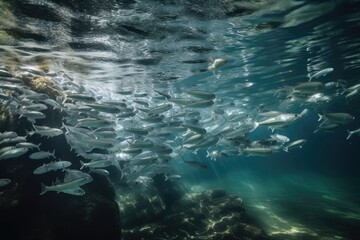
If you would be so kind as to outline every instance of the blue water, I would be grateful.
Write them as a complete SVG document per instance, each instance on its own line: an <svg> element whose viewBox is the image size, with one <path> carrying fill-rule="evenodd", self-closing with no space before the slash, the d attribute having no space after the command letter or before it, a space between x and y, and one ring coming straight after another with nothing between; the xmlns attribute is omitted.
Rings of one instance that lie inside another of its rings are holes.
<svg viewBox="0 0 360 240"><path fill-rule="evenodd" d="M355 239L359 236L360 218L359 135L355 135L346 141L347 129L354 130L360 128L360 95L346 101L342 87L335 87L324 92L331 99L312 103L299 100L291 101L286 96L276 95L276 90L308 81L310 76L323 69L330 68L335 70L315 80L324 83L341 83L346 88L359 83L360 65L360 11L359 1L249 1L109 1L103 4L93 1L90 4L55 1L0 1L11 13L1 18L1 44L2 64L6 65L8 53L14 51L25 66L37 66L36 57L48 59L51 71L69 74L75 81L106 99L122 97L116 92L127 89L137 92L146 92L154 96L154 90L169 94L173 97L182 97L188 89L200 89L216 93L216 103L210 108L198 110L202 116L207 116L217 108L227 110L221 103L232 103L238 111L246 112L253 120L260 121L259 113L273 110L299 114L306 107L309 111L306 116L287 127L273 131L264 126L260 126L246 137L250 141L260 140L276 133L288 136L291 140L306 139L305 146L287 152L281 151L265 157L239 155L219 158L214 161L207 157L206 149L185 152L180 158L172 160L169 164L181 178L180 182L189 191L221 188L242 197L250 214L256 217L267 234L274 236L281 234L300 239L303 234L334 239ZM355 120L345 125L341 125L333 132L315 131L319 125L318 115L327 112L345 112L354 116ZM217 71L207 71L209 58L225 58L227 63ZM209 165L208 169L191 168L182 160L195 160ZM223 149L228 148L220 141L213 149ZM245 6L246 11L233 11L238 5ZM225 124L219 117L213 121Z"/></svg>

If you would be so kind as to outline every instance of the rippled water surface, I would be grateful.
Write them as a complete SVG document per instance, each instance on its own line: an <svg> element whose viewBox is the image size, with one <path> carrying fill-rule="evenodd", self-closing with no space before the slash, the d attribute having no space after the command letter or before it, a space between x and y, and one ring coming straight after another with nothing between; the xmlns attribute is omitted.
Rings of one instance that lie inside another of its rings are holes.
<svg viewBox="0 0 360 240"><path fill-rule="evenodd" d="M137 109L136 115L116 121L119 125L135 127L149 125L138 118L145 116L142 109L170 103L173 107L164 113L166 125L175 120L200 126L208 131L206 137L220 137L210 146L187 149L184 144L186 133L173 130L172 135L166 138L152 136L147 139L171 146L173 153L169 164L181 177L180 181L190 192L220 187L242 197L249 212L254 216L269 235L300 239L304 236L334 239L355 239L360 234L359 157L360 136L356 133L346 140L347 130L355 130L360 128L360 96L357 92L348 97L352 86L359 84L360 62L360 1L330 1L260 0L246 1L224 0L215 1L165 0L110 0L106 1L36 0L0 0L0 65L15 75L26 69L33 69L72 79L77 84L64 91L85 93L96 98L98 102L121 101ZM243 151L255 141L268 138L273 134L286 135L291 141L307 139L303 147L285 151L277 149L266 156L252 156ZM289 126L273 130L258 124L262 119L261 113L272 111L299 114L306 108L308 113ZM215 94L214 104L194 108L170 102L175 98L191 98L191 90L204 90ZM319 128L318 113L349 113L356 119L329 131ZM228 126L232 131L251 122L252 129L232 143L220 127ZM299 94L294 87L309 82L321 82L322 88L315 92ZM207 169L190 166L183 161L199 161L207 165ZM227 154L211 159L208 152L227 150ZM211 63L215 59L225 59L225 65L213 68ZM161 132L163 126L151 125L156 131ZM238 120L230 121L233 115L239 116ZM182 111L188 114L177 117ZM195 111L200 117L192 117Z"/></svg>

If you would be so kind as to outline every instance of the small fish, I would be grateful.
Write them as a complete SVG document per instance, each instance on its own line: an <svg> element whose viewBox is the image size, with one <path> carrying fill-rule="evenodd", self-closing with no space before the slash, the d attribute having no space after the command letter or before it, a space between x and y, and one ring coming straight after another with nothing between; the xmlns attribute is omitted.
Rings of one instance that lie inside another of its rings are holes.
<svg viewBox="0 0 360 240"><path fill-rule="evenodd" d="M32 143L28 142L19 142L21 143L17 143L16 146L18 148L24 147L30 149L37 148L40 152L40 148L39 148L41 145L41 143L40 143L36 145Z"/></svg>
<svg viewBox="0 0 360 240"><path fill-rule="evenodd" d="M19 113L20 113L20 117L18 118L25 117L29 120L30 119L34 120L39 119L44 119L46 117L44 113L38 111L34 111L20 110Z"/></svg>
<svg viewBox="0 0 360 240"><path fill-rule="evenodd" d="M53 128L48 127L40 126L33 125L35 131L27 132L27 135L31 136L35 134L37 134L44 137L49 137L47 138L58 136L63 134L63 131L61 129Z"/></svg>
<svg viewBox="0 0 360 240"><path fill-rule="evenodd" d="M85 162L80 161L81 166L80 169L81 171L84 167L93 168L102 168L107 167L112 165L112 161L110 160L101 160L97 161L92 161L88 163L83 163Z"/></svg>
<svg viewBox="0 0 360 240"><path fill-rule="evenodd" d="M11 180L7 178L1 178L0 181L0 187L6 186L7 185L11 183Z"/></svg>
<svg viewBox="0 0 360 240"><path fill-rule="evenodd" d="M46 103L45 104L50 106L54 109L62 109L62 108L59 103L54 100L49 98L50 99L41 100L40 102Z"/></svg>
<svg viewBox="0 0 360 240"><path fill-rule="evenodd" d="M179 179L181 179L181 176L180 175L172 174L174 175L169 175L165 174L165 181Z"/></svg>
<svg viewBox="0 0 360 240"><path fill-rule="evenodd" d="M355 117L347 113L324 113L323 115L319 114L318 113L319 117L318 121L321 121L323 118L325 122L328 121L333 122L331 123L341 124L345 124L349 123L355 119Z"/></svg>
<svg viewBox="0 0 360 240"><path fill-rule="evenodd" d="M140 135L144 136L149 134L149 129L145 128L124 128L125 131L136 135Z"/></svg>
<svg viewBox="0 0 360 240"><path fill-rule="evenodd" d="M290 143L285 147L283 148L285 152L287 152L291 149L297 147L302 148L302 145L306 143L308 141L305 139L301 139L294 141Z"/></svg>
<svg viewBox="0 0 360 240"><path fill-rule="evenodd" d="M35 169L33 173L37 175L42 174L43 174L50 171L54 171L67 168L67 167L71 166L71 162L67 161L54 161L56 162L51 162L43 165Z"/></svg>
<svg viewBox="0 0 360 240"><path fill-rule="evenodd" d="M150 109L147 113L147 115L155 115L163 113L169 110L173 107L172 104L164 104L157 106Z"/></svg>
<svg viewBox="0 0 360 240"><path fill-rule="evenodd" d="M10 144L22 142L26 142L26 137L18 136L14 138L2 139L4 140L0 141L0 147L3 144Z"/></svg>
<svg viewBox="0 0 360 240"><path fill-rule="evenodd" d="M91 107L91 108L100 112L102 112L116 114L121 112L121 109L117 107L110 105L106 104L90 103L89 104L85 104L86 106Z"/></svg>
<svg viewBox="0 0 360 240"><path fill-rule="evenodd" d="M208 91L202 90L191 90L187 91L188 94L194 97L199 98L205 100L212 100L216 98L216 95L213 93Z"/></svg>
<svg viewBox="0 0 360 240"><path fill-rule="evenodd" d="M286 136L285 136L278 134L273 134L275 135L271 135L270 137L278 142L283 143L289 142L291 140Z"/></svg>
<svg viewBox="0 0 360 240"><path fill-rule="evenodd" d="M307 82L305 83L301 83L294 87L293 90L294 91L298 91L298 92L310 94L317 93L323 90L324 88L324 84L321 82Z"/></svg>
<svg viewBox="0 0 360 240"><path fill-rule="evenodd" d="M360 93L360 88L358 88L351 91L351 92L345 95L345 98L348 99L354 98L356 96Z"/></svg>
<svg viewBox="0 0 360 240"><path fill-rule="evenodd" d="M37 152L30 154L29 158L32 159L36 160L45 159L51 157L55 158L55 150L52 152L47 152L43 151Z"/></svg>
<svg viewBox="0 0 360 240"><path fill-rule="evenodd" d="M242 151L249 155L254 156L267 156L272 154L273 152L274 151L270 148L260 147L247 147L243 149L242 150Z"/></svg>
<svg viewBox="0 0 360 240"><path fill-rule="evenodd" d="M332 131L336 129L336 127L337 129L339 125L335 123L330 123L332 122L328 123L327 121L319 125L317 129L313 132L315 133L319 131L319 130L326 131Z"/></svg>
<svg viewBox="0 0 360 240"><path fill-rule="evenodd" d="M11 158L15 158L20 156L23 155L28 152L28 148L27 148L21 147L23 148L17 148L11 149L6 151L0 155L0 160L3 160Z"/></svg>
<svg viewBox="0 0 360 240"><path fill-rule="evenodd" d="M62 192L67 193L71 193L75 190L72 189L77 189L81 186L92 181L93 180L91 176L89 175L91 177L83 177L70 181L63 182L50 186L46 186L45 184L41 183L41 187L42 189L40 195L42 195L49 191Z"/></svg>
<svg viewBox="0 0 360 240"><path fill-rule="evenodd" d="M0 155L4 154L3 153L8 151L9 150L17 148L14 146L7 146L5 147L0 148Z"/></svg>
<svg viewBox="0 0 360 240"><path fill-rule="evenodd" d="M74 93L76 94L67 94L66 98L64 99L63 103L65 103L66 99L69 98L73 100L76 100L82 102L88 103L92 103L96 101L96 99L91 96L90 96L83 94L78 94Z"/></svg>
<svg viewBox="0 0 360 240"><path fill-rule="evenodd" d="M225 58L212 58L214 59L210 59L209 62L208 66L208 70L217 70L221 68L223 66L224 66L227 61Z"/></svg>
<svg viewBox="0 0 360 240"><path fill-rule="evenodd" d="M348 139L354 134L358 134L359 136L360 132L360 128L357 129L352 131L348 130L347 129L348 135L346 139Z"/></svg>
<svg viewBox="0 0 360 240"><path fill-rule="evenodd" d="M206 134L207 130L206 132L206 129L202 128L202 127L190 124L182 124L182 126L187 128L192 131L203 135Z"/></svg>
<svg viewBox="0 0 360 240"><path fill-rule="evenodd" d="M47 94L34 92L34 93L29 94L31 95L26 95L26 98L30 100L37 101L48 99L49 99L49 96Z"/></svg>
<svg viewBox="0 0 360 240"><path fill-rule="evenodd" d="M310 77L309 81L313 80L311 79L316 79L318 78L326 75L334 70L334 68L327 68L323 69L317 72Z"/></svg>
<svg viewBox="0 0 360 240"><path fill-rule="evenodd" d="M214 105L214 101L212 100L202 100L198 101L193 101L189 104L187 104L183 107L188 108L204 108L209 107L213 105Z"/></svg>
<svg viewBox="0 0 360 240"><path fill-rule="evenodd" d="M0 133L0 140L6 139L10 139L14 138L18 136L17 133L10 131L6 131L8 132L4 132Z"/></svg>
<svg viewBox="0 0 360 240"><path fill-rule="evenodd" d="M75 127L84 127L97 128L111 125L114 123L111 121L103 119L89 118L84 118L86 119L82 119L78 120L78 122Z"/></svg>
<svg viewBox="0 0 360 240"><path fill-rule="evenodd" d="M102 139L103 140L95 139L82 139L82 143L89 145L95 148L105 149L114 147L114 141L107 139L108 140Z"/></svg>

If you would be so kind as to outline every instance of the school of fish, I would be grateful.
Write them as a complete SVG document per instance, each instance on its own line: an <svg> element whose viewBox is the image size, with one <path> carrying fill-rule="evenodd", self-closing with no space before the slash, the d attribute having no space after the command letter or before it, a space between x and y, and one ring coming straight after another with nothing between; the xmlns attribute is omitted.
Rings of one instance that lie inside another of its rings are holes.
<svg viewBox="0 0 360 240"><path fill-rule="evenodd" d="M306 117L311 105L331 101L331 96L326 94L329 89L335 89L336 93L341 95L349 102L360 95L360 83L349 87L343 82L329 82L315 81L331 73L333 68L324 69L311 76L308 81L275 90L275 96L290 104L299 106L300 112L264 111L243 112L234 102L225 103L217 98L217 93L198 88L188 89L180 94L174 94L170 91L151 89L145 92L137 92L130 88L125 88L115 94L103 96L95 88L87 88L65 73L44 72L29 68L22 68L22 74L28 76L45 75L51 79L56 89L63 94L54 99L43 93L36 92L23 85L19 77L15 78L4 68L0 68L0 102L10 114L20 118L25 118L32 123L32 129L26 129L27 135L21 137L13 131L0 132L0 165L15 158L21 158L39 162L39 166L33 170L33 174L40 175L53 171L65 171L65 176L62 180L57 179L53 185L41 184L42 189L41 194L51 191L75 195L86 194L81 186L93 181L92 174L109 175L107 167L114 166L121 174L122 180L130 184L150 185L155 175L164 174L166 181L182 179L171 166L172 161L181 161L192 168L207 169L207 163L181 159L185 153L196 154L200 151L206 151L206 157L213 160L235 156L267 156L283 151L287 152L295 148L302 148L307 139L290 139L286 136L276 133L277 129L286 127ZM41 144L35 144L27 140L34 135L40 135L44 140L64 135L73 152L83 158L80 169L72 169L72 161L59 159L55 151L43 151ZM320 123L315 131L333 131L341 125L346 125L356 118L350 114L342 112L318 112ZM46 118L43 111L49 108L63 113L62 126L57 128L38 125L37 120ZM273 133L267 138L250 141L249 134L259 128L269 128ZM208 70L215 73L226 64L226 58L210 59ZM0 178L0 188L10 184L12 179ZM360 133L359 129L349 130L347 139Z"/></svg>

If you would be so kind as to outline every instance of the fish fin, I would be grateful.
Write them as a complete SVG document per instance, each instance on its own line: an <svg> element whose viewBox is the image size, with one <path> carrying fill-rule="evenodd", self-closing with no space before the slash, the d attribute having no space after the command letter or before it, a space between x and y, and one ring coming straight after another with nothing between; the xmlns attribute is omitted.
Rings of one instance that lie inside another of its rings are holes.
<svg viewBox="0 0 360 240"><path fill-rule="evenodd" d="M347 141L352 135L354 133L349 130L347 130L348 134L347 139L346 137Z"/></svg>
<svg viewBox="0 0 360 240"><path fill-rule="evenodd" d="M42 195L46 193L47 191L47 186L45 184L41 183L41 190L40 195Z"/></svg>
<svg viewBox="0 0 360 240"><path fill-rule="evenodd" d="M318 129L317 129L312 132L315 133L316 133L320 130Z"/></svg>

